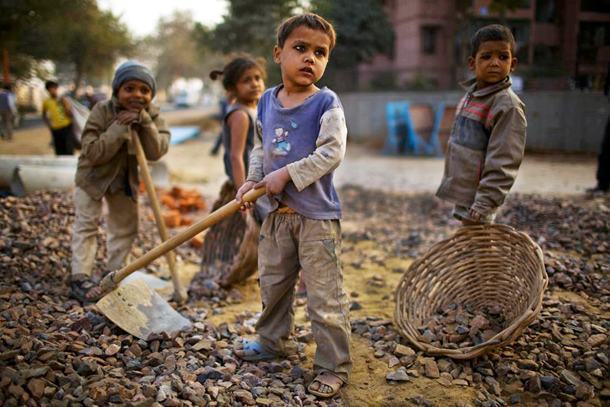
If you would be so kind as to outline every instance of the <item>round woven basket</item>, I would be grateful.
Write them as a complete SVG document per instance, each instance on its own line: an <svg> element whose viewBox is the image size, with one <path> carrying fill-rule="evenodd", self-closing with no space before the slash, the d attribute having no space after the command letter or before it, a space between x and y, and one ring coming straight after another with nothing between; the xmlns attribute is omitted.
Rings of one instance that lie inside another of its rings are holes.
<svg viewBox="0 0 610 407"><path fill-rule="evenodd" d="M396 291L395 323L403 336L419 349L431 355L442 355L457 359L470 359L481 355L496 347L502 346L514 341L536 317L542 306L543 294L548 282L541 249L529 236L506 225L478 225L460 228L453 236L434 245L421 257L413 262L401 279ZM458 349L440 348L424 342L417 328L422 326L438 309L450 304L458 304L479 309L483 307L500 305L506 324L505 328L490 339L477 345Z"/></svg>

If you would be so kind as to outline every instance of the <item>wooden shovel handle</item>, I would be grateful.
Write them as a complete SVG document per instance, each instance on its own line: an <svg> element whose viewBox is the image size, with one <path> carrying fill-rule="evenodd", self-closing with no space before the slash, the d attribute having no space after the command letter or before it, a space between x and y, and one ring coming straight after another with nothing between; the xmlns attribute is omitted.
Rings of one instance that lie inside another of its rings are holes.
<svg viewBox="0 0 610 407"><path fill-rule="evenodd" d="M167 241L169 236L165 223L162 217L161 210L148 165L146 157L139 138L138 134L130 128L132 143L134 145L137 159L143 181L152 207L155 220L162 242ZM186 302L187 298L186 292L183 288L178 275L174 253L168 250L166 257L172 279L174 290L174 299L180 304Z"/></svg>
<svg viewBox="0 0 610 407"><path fill-rule="evenodd" d="M145 266L166 253L192 238L196 235L236 212L240 209L241 204L235 200L233 200L190 226L185 230L162 243L120 270L111 272L101 281L100 285L104 294L116 287L118 283L135 271ZM265 194L265 187L248 191L241 199L245 202L253 202Z"/></svg>

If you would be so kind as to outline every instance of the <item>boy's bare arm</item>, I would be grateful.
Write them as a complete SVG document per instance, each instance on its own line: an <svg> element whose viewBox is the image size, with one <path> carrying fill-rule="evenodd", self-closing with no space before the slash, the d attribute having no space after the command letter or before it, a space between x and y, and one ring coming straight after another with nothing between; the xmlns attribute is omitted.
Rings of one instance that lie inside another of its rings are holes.
<svg viewBox="0 0 610 407"><path fill-rule="evenodd" d="M150 114L144 109L140 114L140 120L137 127L141 142L146 158L151 161L156 161L166 154L168 150L171 134L163 118L158 114L156 114L154 119L152 119Z"/></svg>
<svg viewBox="0 0 610 407"><path fill-rule="evenodd" d="M250 124L250 120L246 112L238 110L229 115L227 120L227 124L230 130L230 149L229 154L233 180L237 188L240 188L245 182L246 178L244 157L244 153L246 150L246 145L248 133L248 128Z"/></svg>
<svg viewBox="0 0 610 407"><path fill-rule="evenodd" d="M293 163L286 165L289 175L298 191L301 191L322 177L335 169L343 159L346 151L347 131L343 110L339 108L334 108L325 112L321 119L320 133L316 141L316 148L313 153L307 157Z"/></svg>
<svg viewBox="0 0 610 407"><path fill-rule="evenodd" d="M48 128L51 128L50 123L50 122L47 116L47 112L46 105L43 105L42 112L42 117L43 121Z"/></svg>
<svg viewBox="0 0 610 407"><path fill-rule="evenodd" d="M115 121L107 128L104 128L105 124L105 116L101 105L96 105L93 109L88 119L82 134L81 144L82 142L81 156L87 160L92 165L100 165L110 161L122 146L130 137L128 127Z"/></svg>
<svg viewBox="0 0 610 407"><path fill-rule="evenodd" d="M262 181L264 177L263 164L264 155L262 147L262 125L259 119L257 121L255 127L254 147L249 156L249 166L246 181L238 190L236 194L236 200L240 203L244 194L254 187L258 182ZM251 204L245 204L242 209L246 209L252 206Z"/></svg>
<svg viewBox="0 0 610 407"><path fill-rule="evenodd" d="M523 109L517 106L513 106L506 110L497 113L489 141L485 161L475 199L470 209L481 215L486 215L502 205L516 178L524 154L526 135L526 119Z"/></svg>
<svg viewBox="0 0 610 407"><path fill-rule="evenodd" d="M263 157L264 157L262 145L262 124L258 119L255 128L254 146L250 154L249 159L249 165L247 177L247 181L252 181L257 182L261 181L264 177L263 166Z"/></svg>

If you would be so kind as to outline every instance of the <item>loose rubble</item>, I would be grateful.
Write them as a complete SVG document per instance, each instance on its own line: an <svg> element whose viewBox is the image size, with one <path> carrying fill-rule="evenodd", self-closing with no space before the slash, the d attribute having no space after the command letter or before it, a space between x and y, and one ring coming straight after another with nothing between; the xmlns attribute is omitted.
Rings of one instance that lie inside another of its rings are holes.
<svg viewBox="0 0 610 407"><path fill-rule="evenodd" d="M94 305L84 306L69 298L67 281L70 265L70 230L74 214L69 193L38 193L27 198L0 198L0 404L5 406L72 405L194 406L255 405L269 406L292 405L319 406L343 405L341 395L332 400L318 400L305 389L313 377L311 359L303 350L314 342L309 324L297 323L295 334L298 344L294 356L262 363L243 363L231 350L237 337L253 334L257 314L254 310L240 312L234 319L212 325L208 318L222 315L225 309L244 300L239 289L228 291L212 283L178 310L195 324L193 330L171 338L161 337L145 342L123 332L97 311ZM398 334L390 319L367 312L366 291L382 292L381 298L392 308L393 287L386 276L405 271L390 264L389 257L416 257L433 243L449 235L458 225L448 217L451 208L429 195L394 195L347 187L341 191L346 223L358 224L358 228L344 231L344 251L352 260L344 264L347 273L358 273L372 263L385 270L349 292L352 310L352 336L370 345L370 357L384 366L373 373L395 390L388 392L385 405L438 406L603 406L610 402L610 283L610 199L591 200L512 196L498 219L526 231L543 247L550 284L540 316L514 343L471 361L461 361L425 355ZM160 243L146 206L140 213L141 232L132 254L138 256ZM476 326L481 334L487 322L494 327L492 311L460 309L457 303L455 319L462 315L467 338ZM473 389L474 398L467 402L435 399L435 389ZM199 262L198 250L185 244L177 249L179 261ZM105 245L103 235L100 239L96 273L103 272ZM366 391L366 384L352 383L342 393ZM357 252L356 245L366 241L379 250ZM409 389L417 383L423 383L415 393L403 397L400 389ZM445 309L437 323L443 328L452 313ZM448 332L431 330L442 343ZM156 262L147 269L158 274L161 268ZM357 354L354 363L366 363Z"/></svg>
<svg viewBox="0 0 610 407"><path fill-rule="evenodd" d="M423 323L418 329L420 336L419 340L436 347L450 349L464 348L480 344L491 339L505 327L505 322L499 306L476 309L470 306L452 303L440 309Z"/></svg>

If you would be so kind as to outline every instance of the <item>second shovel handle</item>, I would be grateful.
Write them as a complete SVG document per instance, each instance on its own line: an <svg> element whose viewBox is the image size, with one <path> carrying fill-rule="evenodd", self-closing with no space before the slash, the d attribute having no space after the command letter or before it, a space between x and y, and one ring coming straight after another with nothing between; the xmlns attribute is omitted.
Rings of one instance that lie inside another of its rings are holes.
<svg viewBox="0 0 610 407"><path fill-rule="evenodd" d="M132 128L131 130L132 142L135 148L138 164L140 168L140 172L146 189L153 212L155 220L162 242L168 240L169 236L165 223L163 219L159 202L144 151L138 135ZM182 303L187 300L187 296L186 292L183 288L178 275L175 257L173 251L169 251L165 254L172 279L174 290L174 297L178 303Z"/></svg>

